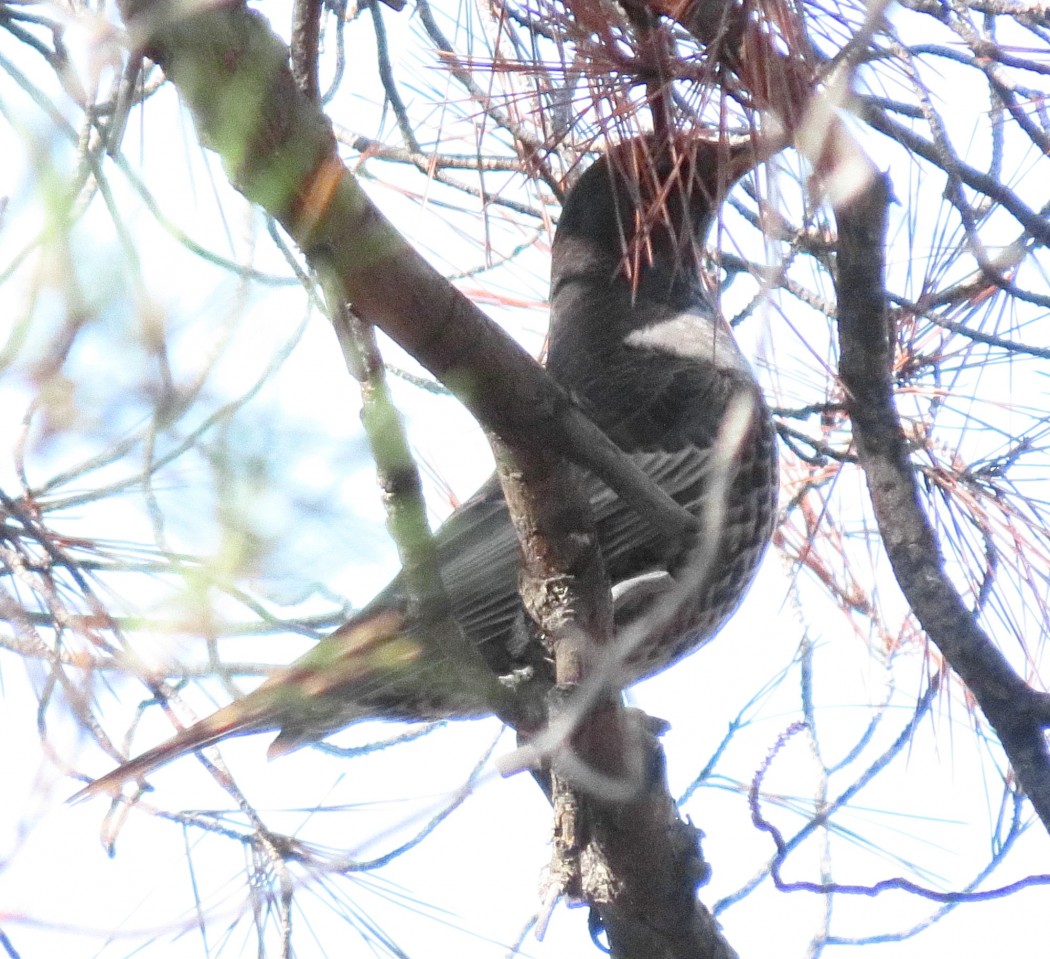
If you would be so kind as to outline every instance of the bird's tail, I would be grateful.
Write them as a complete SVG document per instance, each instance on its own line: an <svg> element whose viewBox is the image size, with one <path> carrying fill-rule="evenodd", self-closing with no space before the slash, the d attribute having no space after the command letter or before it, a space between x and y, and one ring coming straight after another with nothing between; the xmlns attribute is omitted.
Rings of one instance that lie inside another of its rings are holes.
<svg viewBox="0 0 1050 959"><path fill-rule="evenodd" d="M107 774L95 780L70 797L69 802L74 803L102 794L115 794L125 782L141 778L173 759L216 743L221 739L266 728L268 702L264 700L257 703L253 693L230 704L204 719L181 731L168 740L132 759L125 762Z"/></svg>
<svg viewBox="0 0 1050 959"><path fill-rule="evenodd" d="M420 660L425 658L425 645L407 629L404 610L391 606L371 610L353 619L287 667L278 670L255 690L85 786L69 800L74 803L104 793L114 794L124 782L141 778L170 761L231 736L277 729L281 732L267 753L272 759L337 730L365 714L389 718L421 718L408 711L403 715L383 710L383 706L415 691L415 695L434 695L426 684L442 689L441 660L434 660L421 677Z"/></svg>

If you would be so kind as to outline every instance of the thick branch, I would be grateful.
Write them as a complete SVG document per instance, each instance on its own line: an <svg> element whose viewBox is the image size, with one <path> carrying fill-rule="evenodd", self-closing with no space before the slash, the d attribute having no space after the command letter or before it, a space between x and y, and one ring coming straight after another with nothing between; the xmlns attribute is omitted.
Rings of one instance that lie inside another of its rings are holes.
<svg viewBox="0 0 1050 959"><path fill-rule="evenodd" d="M925 632L969 688L995 730L1021 784L1045 826L1050 830L1050 761L1044 731L1050 719L1050 697L1031 688L1022 680L966 607L946 573L939 543L921 502L892 391L892 341L883 282L885 229L889 189L886 177L877 177L853 202L837 211L839 238L838 268L836 277L839 311L840 373L846 392L859 458L864 469L879 529L898 583Z"/></svg>
<svg viewBox="0 0 1050 959"><path fill-rule="evenodd" d="M709 872L700 851L700 832L682 819L668 789L661 746L652 731L652 721L636 710L625 710L616 697L607 694L582 715L572 716L570 739L554 757L552 786L555 820L551 883L568 898L590 904L609 940L611 955L617 959L735 959L735 954L695 892ZM587 504L566 464L552 453L537 455L498 443L494 443L504 490L522 547L522 596L527 608L543 632L555 660L558 695L551 702L555 712L580 708L572 692L593 670L613 636L611 599Z"/></svg>
<svg viewBox="0 0 1050 959"><path fill-rule="evenodd" d="M189 8L150 0L122 0L121 13L143 51L163 67L194 114L202 141L220 153L233 186L271 213L300 244L314 269L337 277L356 313L388 334L447 385L489 431L517 443L541 436L543 444L592 470L629 503L672 536L694 526L694 520L613 445L510 337L425 262L374 206L339 159L329 119L297 89L288 66L288 52L262 17L237 3Z"/></svg>
<svg viewBox="0 0 1050 959"><path fill-rule="evenodd" d="M589 901L595 902L609 941L611 956L621 959L736 959L737 955L724 937L716 920L695 893L709 875L700 848L701 831L682 819L668 791L661 745L651 733L643 742L648 778L644 793L633 801L614 804L591 800L591 842L586 891ZM633 710L628 716L641 722L647 718Z"/></svg>

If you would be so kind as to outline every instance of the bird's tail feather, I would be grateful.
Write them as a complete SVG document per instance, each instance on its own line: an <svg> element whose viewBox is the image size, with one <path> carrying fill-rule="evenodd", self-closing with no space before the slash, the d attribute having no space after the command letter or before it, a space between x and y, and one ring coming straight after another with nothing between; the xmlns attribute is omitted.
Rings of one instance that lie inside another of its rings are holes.
<svg viewBox="0 0 1050 959"><path fill-rule="evenodd" d="M404 610L384 607L360 615L323 640L289 666L279 670L250 693L88 784L69 800L76 802L102 794L114 794L125 782L141 778L170 761L231 736L281 728L281 732L268 753L272 759L342 727L370 709L358 709L357 704L383 700L384 687L415 686L424 681L413 674L426 648L406 630ZM442 662L431 663L428 678L437 683L434 671ZM374 705L372 712L383 715Z"/></svg>
<svg viewBox="0 0 1050 959"><path fill-rule="evenodd" d="M255 708L250 695L234 702L180 732L168 740L117 767L107 774L95 780L70 797L69 802L74 803L105 793L114 794L126 782L143 777L173 759L216 743L221 739L266 728L262 723L266 716L261 712L266 703L259 703L260 708Z"/></svg>

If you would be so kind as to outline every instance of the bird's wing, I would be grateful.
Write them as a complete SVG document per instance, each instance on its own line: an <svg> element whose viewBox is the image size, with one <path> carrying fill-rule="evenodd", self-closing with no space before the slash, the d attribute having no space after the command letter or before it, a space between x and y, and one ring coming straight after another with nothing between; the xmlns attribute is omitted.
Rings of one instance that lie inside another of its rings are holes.
<svg viewBox="0 0 1050 959"><path fill-rule="evenodd" d="M600 481L589 476L585 481L608 575L613 584L657 568L665 568L671 558L680 554L688 543L687 534L676 541L651 523L646 517L621 499ZM703 494L710 460L710 454L693 446L671 451L660 450L634 454L631 458L663 489L681 505L694 512Z"/></svg>
<svg viewBox="0 0 1050 959"><path fill-rule="evenodd" d="M522 608L518 590L519 560L518 544L503 498L497 494L483 499L484 508L468 505L437 533L442 573L455 618L469 639L480 647L491 667L500 674L513 667L513 635L522 622ZM684 540L676 544L592 474L584 473L581 483L590 502L609 577L615 582L659 566L669 556L682 552ZM688 508L702 493L707 455L692 446L668 453L662 450L634 454L632 458L668 493Z"/></svg>
<svg viewBox="0 0 1050 959"><path fill-rule="evenodd" d="M483 645L488 638L502 639L512 629L521 609L518 594L519 553L517 540L497 477L493 477L442 526L436 535L438 555L444 582L455 618L469 638L478 645ZM498 673L506 668L503 655L497 655L490 664Z"/></svg>

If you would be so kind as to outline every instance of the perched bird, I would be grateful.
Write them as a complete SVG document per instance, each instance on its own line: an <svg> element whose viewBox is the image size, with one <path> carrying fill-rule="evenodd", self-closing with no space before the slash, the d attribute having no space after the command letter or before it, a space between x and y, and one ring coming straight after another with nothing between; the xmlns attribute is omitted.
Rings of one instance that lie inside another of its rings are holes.
<svg viewBox="0 0 1050 959"><path fill-rule="evenodd" d="M552 250L551 323L547 369L603 430L665 490L692 514L702 517L713 480L713 448L730 406L745 409L744 425L719 486L724 492L724 516L717 531L716 556L679 610L633 652L622 676L625 685L660 669L706 642L734 611L751 582L774 522L777 472L773 424L754 375L716 309L701 270L703 242L724 189L753 164L750 148L680 138L665 144L648 135L616 146L581 175L566 197ZM281 754L364 718L415 720L478 716L487 708L425 638L426 624L410 618L403 585L397 578L362 611L289 666L278 670L254 691L88 785L74 799L110 791L176 757L233 735L278 729L269 755ZM543 673L548 666L518 597L518 546L498 482L494 476L442 526L437 535L439 563L454 617L496 675ZM594 476L583 474L603 557L612 585L617 630L642 616L664 591L631 587L657 579L673 583L686 576L701 546L695 533L674 538L656 529Z"/></svg>

